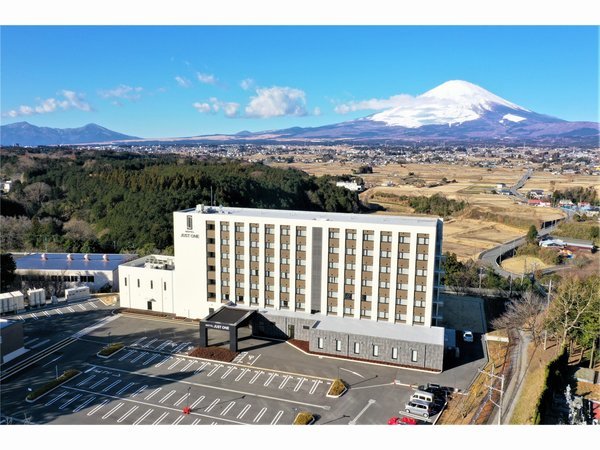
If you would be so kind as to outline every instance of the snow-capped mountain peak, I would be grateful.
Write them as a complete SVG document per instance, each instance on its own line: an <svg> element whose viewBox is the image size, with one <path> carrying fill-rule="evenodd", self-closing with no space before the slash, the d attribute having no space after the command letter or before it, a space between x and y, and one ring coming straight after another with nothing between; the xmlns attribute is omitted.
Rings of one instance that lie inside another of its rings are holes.
<svg viewBox="0 0 600 450"><path fill-rule="evenodd" d="M497 109L508 110L519 112L530 112L526 109L510 102L474 84L460 80L450 80L417 97L405 96L400 96L399 105L395 107L370 116L371 120L384 122L388 125L412 128L418 128L425 125L448 125L459 124L479 119L484 115Z"/></svg>

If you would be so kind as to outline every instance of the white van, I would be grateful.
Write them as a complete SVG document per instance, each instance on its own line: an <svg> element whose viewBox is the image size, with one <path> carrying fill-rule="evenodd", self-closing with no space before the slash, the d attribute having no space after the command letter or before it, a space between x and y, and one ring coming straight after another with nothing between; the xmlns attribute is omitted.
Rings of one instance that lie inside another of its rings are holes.
<svg viewBox="0 0 600 450"><path fill-rule="evenodd" d="M405 412L410 413L428 418L433 412L431 404L423 401L414 399L416 400L411 400L405 404Z"/></svg>
<svg viewBox="0 0 600 450"><path fill-rule="evenodd" d="M411 396L410 400L420 400L425 402L430 403L434 402L435 398L434 394L430 392L420 390L416 390Z"/></svg>

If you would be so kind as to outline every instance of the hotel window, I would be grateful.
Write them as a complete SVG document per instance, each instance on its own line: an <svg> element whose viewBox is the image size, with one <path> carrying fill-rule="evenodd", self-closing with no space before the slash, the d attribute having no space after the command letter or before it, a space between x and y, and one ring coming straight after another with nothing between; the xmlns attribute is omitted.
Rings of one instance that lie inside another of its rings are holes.
<svg viewBox="0 0 600 450"><path fill-rule="evenodd" d="M265 288L266 291L274 292L274 286L272 285L266 285Z"/></svg>
<svg viewBox="0 0 600 450"><path fill-rule="evenodd" d="M299 251L306 251L306 245L302 244L297 244L296 246L296 250Z"/></svg>
<svg viewBox="0 0 600 450"><path fill-rule="evenodd" d="M258 248L259 246L259 242L254 240L250 242L250 246L253 248Z"/></svg>
<svg viewBox="0 0 600 450"><path fill-rule="evenodd" d="M384 311L378 311L378 318L382 318L383 319L388 318L388 313Z"/></svg>
<svg viewBox="0 0 600 450"><path fill-rule="evenodd" d="M355 279L351 278L346 278L345 280L345 284L348 285L354 285L355 283Z"/></svg>
<svg viewBox="0 0 600 450"><path fill-rule="evenodd" d="M187 230L192 230L193 228L193 217L190 215L189 215L185 218L187 218Z"/></svg>
<svg viewBox="0 0 600 450"><path fill-rule="evenodd" d="M373 356L378 357L379 355L379 345L373 345L373 352L372 350Z"/></svg>
<svg viewBox="0 0 600 450"><path fill-rule="evenodd" d="M215 243L215 239L213 238L208 238L207 241L208 244L213 244Z"/></svg>
<svg viewBox="0 0 600 450"><path fill-rule="evenodd" d="M418 244L424 245L422 244L429 244L429 238L425 238L419 237L418 240Z"/></svg>
<svg viewBox="0 0 600 450"><path fill-rule="evenodd" d="M229 231L229 225L227 224L221 224L221 231L225 232Z"/></svg>
<svg viewBox="0 0 600 450"><path fill-rule="evenodd" d="M150 289L153 289L153 280L150 280Z"/></svg>
<svg viewBox="0 0 600 450"><path fill-rule="evenodd" d="M265 271L265 276L268 277L273 277L274 275L274 273L270 271Z"/></svg>
<svg viewBox="0 0 600 450"><path fill-rule="evenodd" d="M273 242L265 242L265 248L270 249L274 249L275 246Z"/></svg>
<svg viewBox="0 0 600 450"><path fill-rule="evenodd" d="M227 266L222 266L221 268L221 272L224 273L229 273L229 267Z"/></svg>
<svg viewBox="0 0 600 450"><path fill-rule="evenodd" d="M296 266L306 266L306 260L301 259L297 259L296 262Z"/></svg>
<svg viewBox="0 0 600 450"><path fill-rule="evenodd" d="M410 255L410 253L406 252L399 252L398 257L400 259L409 259Z"/></svg>
<svg viewBox="0 0 600 450"><path fill-rule="evenodd" d="M127 286L127 278L124 278L124 285Z"/></svg>
<svg viewBox="0 0 600 450"><path fill-rule="evenodd" d="M229 280L222 280L221 285L224 287L228 287L229 285Z"/></svg>
<svg viewBox="0 0 600 450"><path fill-rule="evenodd" d="M345 268L347 270L356 270L356 265L353 263L346 263Z"/></svg>
<svg viewBox="0 0 600 450"><path fill-rule="evenodd" d="M337 291L328 291L328 297L332 298L336 298L337 296Z"/></svg>
<svg viewBox="0 0 600 450"><path fill-rule="evenodd" d="M285 264L285 265L289 264L289 258L282 257L281 259L281 263L282 265Z"/></svg>
<svg viewBox="0 0 600 450"><path fill-rule="evenodd" d="M344 293L344 300L353 300L354 298L352 293L346 293L348 292Z"/></svg>
<svg viewBox="0 0 600 450"><path fill-rule="evenodd" d="M407 283L401 283L398 285L398 289L403 290L408 290L409 286Z"/></svg>
<svg viewBox="0 0 600 450"><path fill-rule="evenodd" d="M258 233L259 231L258 227L256 226L251 226L250 231L252 233Z"/></svg>
<svg viewBox="0 0 600 450"><path fill-rule="evenodd" d="M371 265L363 265L362 268L363 271L366 272L372 272L373 270L373 266Z"/></svg>
<svg viewBox="0 0 600 450"><path fill-rule="evenodd" d="M287 300L283 300L280 302L280 306L283 308L288 308L289 306L289 301Z"/></svg>
<svg viewBox="0 0 600 450"><path fill-rule="evenodd" d="M354 248L348 248L350 247L346 248L346 255L356 255L356 249Z"/></svg>
<svg viewBox="0 0 600 450"><path fill-rule="evenodd" d="M259 274L259 270L257 269L251 269L251 275L254 276L258 276Z"/></svg>
<svg viewBox="0 0 600 450"><path fill-rule="evenodd" d="M329 238L334 239L338 239L339 237L339 233L337 232L330 231L329 234Z"/></svg>
<svg viewBox="0 0 600 450"><path fill-rule="evenodd" d="M229 299L229 294L225 293L223 293L222 296L221 295L223 301L228 301Z"/></svg>
<svg viewBox="0 0 600 450"><path fill-rule="evenodd" d="M289 228L281 228L281 235L286 236L290 235L289 234Z"/></svg>
<svg viewBox="0 0 600 450"><path fill-rule="evenodd" d="M281 287L280 285L280 292L285 293L289 292L288 291L288 287L282 285Z"/></svg>
<svg viewBox="0 0 600 450"><path fill-rule="evenodd" d="M373 250L369 249L363 249L363 256L373 256Z"/></svg>
<svg viewBox="0 0 600 450"><path fill-rule="evenodd" d="M344 310L344 314L351 315L353 315L354 311L353 312L353 308L349 307L345 307Z"/></svg>
<svg viewBox="0 0 600 450"><path fill-rule="evenodd" d="M332 254L339 254L339 248L337 247L329 247L329 253Z"/></svg>
<svg viewBox="0 0 600 450"><path fill-rule="evenodd" d="M213 230L215 229L215 225L211 223L212 224L207 224L207 230Z"/></svg>
<svg viewBox="0 0 600 450"><path fill-rule="evenodd" d="M336 340L335 345L335 347L336 351L340 352L342 349L342 341L340 340Z"/></svg>
<svg viewBox="0 0 600 450"><path fill-rule="evenodd" d="M137 287L140 288L140 279L137 279Z"/></svg>
<svg viewBox="0 0 600 450"><path fill-rule="evenodd" d="M401 314L403 313L399 314L399 319L402 321L406 321L407 317L406 314Z"/></svg>
<svg viewBox="0 0 600 450"><path fill-rule="evenodd" d="M289 279L289 273L287 272L281 272L280 275L281 279Z"/></svg>
<svg viewBox="0 0 600 450"><path fill-rule="evenodd" d="M306 278L306 274L298 273L296 273L296 280L305 280Z"/></svg>
<svg viewBox="0 0 600 450"><path fill-rule="evenodd" d="M384 296L380 296L379 299L379 303L384 304L388 304L389 302L389 297Z"/></svg>
<svg viewBox="0 0 600 450"><path fill-rule="evenodd" d="M318 337L317 340L317 346L319 349L323 349L324 347L324 341L322 337Z"/></svg>
<svg viewBox="0 0 600 450"><path fill-rule="evenodd" d="M360 352L360 343L356 342L354 344L354 349L353 349L355 354L359 354Z"/></svg>
<svg viewBox="0 0 600 450"><path fill-rule="evenodd" d="M239 295L237 298L237 302L244 302L244 297L243 295Z"/></svg>
<svg viewBox="0 0 600 450"><path fill-rule="evenodd" d="M223 246L229 245L229 239L221 239L221 245L225 245Z"/></svg>
<svg viewBox="0 0 600 450"><path fill-rule="evenodd" d="M392 242L392 236L390 235L381 235L381 242Z"/></svg>
<svg viewBox="0 0 600 450"><path fill-rule="evenodd" d="M381 273L390 273L391 271L390 267L388 266L381 266L380 269Z"/></svg>
<svg viewBox="0 0 600 450"><path fill-rule="evenodd" d="M250 302L252 304L258 304L258 297L251 297Z"/></svg>
<svg viewBox="0 0 600 450"><path fill-rule="evenodd" d="M363 241L374 241L374 235L372 234L363 234Z"/></svg>
<svg viewBox="0 0 600 450"><path fill-rule="evenodd" d="M328 282L331 283L338 283L338 277L334 277L330 276L332 277L328 277Z"/></svg>
<svg viewBox="0 0 600 450"><path fill-rule="evenodd" d="M259 287L258 283L251 283L251 289L255 289L253 290L259 289Z"/></svg>
<svg viewBox="0 0 600 450"><path fill-rule="evenodd" d="M301 302L296 302L296 309L304 309L305 304Z"/></svg>
<svg viewBox="0 0 600 450"><path fill-rule="evenodd" d="M229 259L229 253L222 253L221 256L222 259Z"/></svg>
<svg viewBox="0 0 600 450"><path fill-rule="evenodd" d="M244 273L244 269L242 268L235 268L235 273L238 274L242 274Z"/></svg>
<svg viewBox="0 0 600 450"><path fill-rule="evenodd" d="M426 307L426 302L422 300L415 300L414 302L414 306L417 307Z"/></svg>
<svg viewBox="0 0 600 450"><path fill-rule="evenodd" d="M410 237L408 236L399 236L399 243L402 244L409 244L410 242Z"/></svg>
<svg viewBox="0 0 600 450"><path fill-rule="evenodd" d="M370 295L365 294L361 295L361 301L368 302L370 302L372 300L372 296Z"/></svg>
<svg viewBox="0 0 600 450"><path fill-rule="evenodd" d="M424 261L428 260L428 254L417 254L417 260L426 260Z"/></svg>
<svg viewBox="0 0 600 450"><path fill-rule="evenodd" d="M424 323L424 316L416 315L415 314L413 321L414 319L414 323Z"/></svg>
<svg viewBox="0 0 600 450"><path fill-rule="evenodd" d="M368 280L364 279L363 281L362 279L362 286L364 286L368 287L372 286L372 280Z"/></svg>
<svg viewBox="0 0 600 450"><path fill-rule="evenodd" d="M235 228L235 232L238 232L243 233L244 229L243 231L243 225L237 225L236 223Z"/></svg>
<svg viewBox="0 0 600 450"><path fill-rule="evenodd" d="M388 288L390 287L390 283L385 281L381 281L379 284L379 287L382 288Z"/></svg>
<svg viewBox="0 0 600 450"><path fill-rule="evenodd" d="M215 256L215 252L207 252L207 256L210 258L214 258Z"/></svg>
<svg viewBox="0 0 600 450"><path fill-rule="evenodd" d="M281 245L281 249L284 250L289 250L289 244L287 243L282 243Z"/></svg>
<svg viewBox="0 0 600 450"><path fill-rule="evenodd" d="M297 289L296 287L296 294L305 294L305 288L302 288L298 287Z"/></svg>
<svg viewBox="0 0 600 450"><path fill-rule="evenodd" d="M398 274L404 275L408 275L409 273L409 268L398 268Z"/></svg>
<svg viewBox="0 0 600 450"><path fill-rule="evenodd" d="M411 361L413 362L417 362L418 360L418 354L416 350L411 350Z"/></svg>
<svg viewBox="0 0 600 450"><path fill-rule="evenodd" d="M335 269L337 269L339 266L340 265L336 262L331 262L331 260L328 264L328 268Z"/></svg>
<svg viewBox="0 0 600 450"><path fill-rule="evenodd" d="M244 254L236 254L236 258L234 259L239 260L243 261L244 259Z"/></svg>
<svg viewBox="0 0 600 450"><path fill-rule="evenodd" d="M306 235L306 230L298 229L297 228L297 232L296 235L301 237L305 237Z"/></svg>
<svg viewBox="0 0 600 450"><path fill-rule="evenodd" d="M164 287L164 291L168 290L167 289L167 284L165 281L163 284Z"/></svg>
<svg viewBox="0 0 600 450"><path fill-rule="evenodd" d="M386 251L384 250L380 252L380 256L386 258L392 257L391 256L391 251Z"/></svg>
<svg viewBox="0 0 600 450"><path fill-rule="evenodd" d="M265 230L265 234L268 234L273 235L274 233L274 228L272 227L267 227Z"/></svg>
<svg viewBox="0 0 600 450"><path fill-rule="evenodd" d="M422 285L416 285L415 287L415 291L420 292L425 292L426 290L426 286Z"/></svg>
<svg viewBox="0 0 600 450"><path fill-rule="evenodd" d="M392 353L391 358L394 359L398 359L398 348L394 347L392 347Z"/></svg>
<svg viewBox="0 0 600 450"><path fill-rule="evenodd" d="M346 239L349 240L356 240L356 233L354 232L347 232L346 235Z"/></svg>
<svg viewBox="0 0 600 450"><path fill-rule="evenodd" d="M416 271L416 275L419 276L427 276L427 270L425 269L417 269Z"/></svg>
<svg viewBox="0 0 600 450"><path fill-rule="evenodd" d="M257 255L251 255L251 261L256 262L260 261L259 260L259 256Z"/></svg>
<svg viewBox="0 0 600 450"><path fill-rule="evenodd" d="M265 262L268 263L274 263L275 259L273 256L266 256L265 258Z"/></svg>

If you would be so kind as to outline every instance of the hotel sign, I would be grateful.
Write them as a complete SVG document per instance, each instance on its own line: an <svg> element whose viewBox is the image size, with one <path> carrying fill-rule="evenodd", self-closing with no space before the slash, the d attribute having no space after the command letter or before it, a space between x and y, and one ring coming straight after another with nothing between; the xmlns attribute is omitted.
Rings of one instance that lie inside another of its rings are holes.
<svg viewBox="0 0 600 450"><path fill-rule="evenodd" d="M229 331L230 329L230 325L213 323L209 322L205 322L205 327L208 328L222 330Z"/></svg>

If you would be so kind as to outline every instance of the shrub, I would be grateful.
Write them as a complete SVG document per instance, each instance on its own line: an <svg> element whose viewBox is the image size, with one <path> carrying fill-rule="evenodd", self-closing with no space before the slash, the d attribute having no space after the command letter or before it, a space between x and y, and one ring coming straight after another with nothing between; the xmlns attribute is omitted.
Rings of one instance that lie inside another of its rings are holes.
<svg viewBox="0 0 600 450"><path fill-rule="evenodd" d="M307 412L299 412L296 417L293 423L293 425L310 425L315 420L313 415L311 413Z"/></svg>
<svg viewBox="0 0 600 450"><path fill-rule="evenodd" d="M334 380L327 394L327 395L334 396L339 396L346 390L346 386L344 382L340 379L339 378Z"/></svg>
<svg viewBox="0 0 600 450"><path fill-rule="evenodd" d="M26 399L32 401L38 398L54 388L67 381L82 372L74 369L70 369L65 371L62 375L55 379L47 383L40 388L32 392L27 395Z"/></svg>
<svg viewBox="0 0 600 450"><path fill-rule="evenodd" d="M101 356L109 356L124 347L124 343L118 342L105 347L98 353Z"/></svg>

